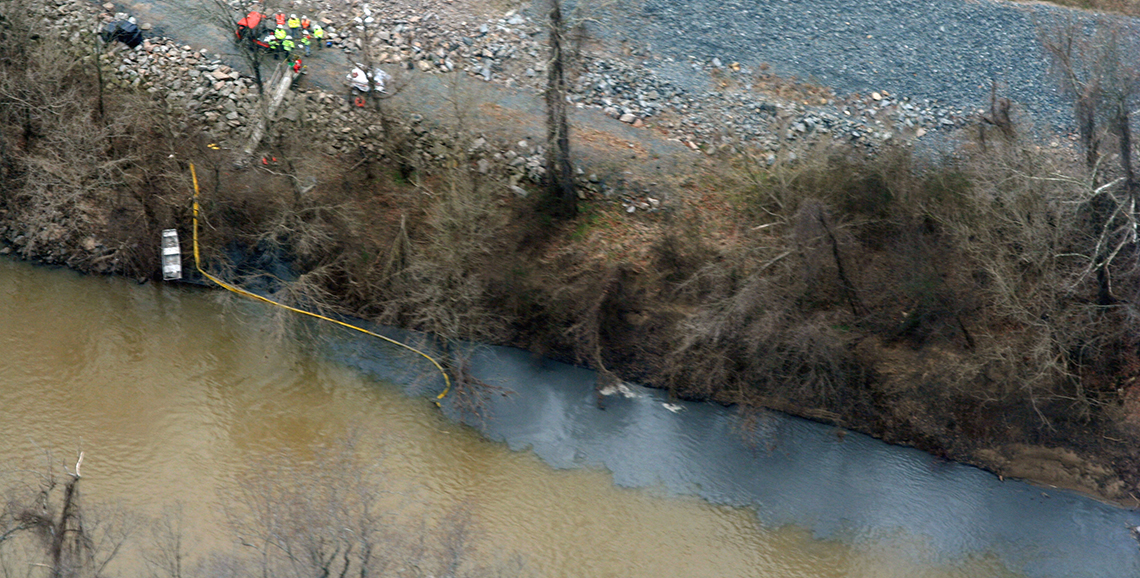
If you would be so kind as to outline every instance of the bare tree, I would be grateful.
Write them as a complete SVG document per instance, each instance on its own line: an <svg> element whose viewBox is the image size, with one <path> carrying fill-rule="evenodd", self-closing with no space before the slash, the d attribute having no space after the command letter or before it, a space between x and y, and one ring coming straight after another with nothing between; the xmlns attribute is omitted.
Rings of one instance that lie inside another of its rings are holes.
<svg viewBox="0 0 1140 578"><path fill-rule="evenodd" d="M238 0L233 3L227 0L175 0L177 5L188 16L208 23L227 37L233 40L242 61L251 71L260 95L264 95L264 80L262 74L262 69L269 57L270 52L257 43L253 34L239 37L236 33L239 21L252 12L270 11L270 4L254 0Z"/></svg>
<svg viewBox="0 0 1140 578"><path fill-rule="evenodd" d="M1132 195L1137 185L1132 162L1132 141L1130 123L1132 109L1137 103L1137 97L1140 93L1140 69L1137 65L1135 58L1140 46L1132 32L1119 21L1101 19L1092 40L1099 47L1098 66L1104 98L1102 102L1105 123L1118 139L1119 166L1124 179L1123 188Z"/></svg>
<svg viewBox="0 0 1140 578"><path fill-rule="evenodd" d="M545 96L547 119L546 182L547 200L553 215L565 218L577 215L577 195L574 187L566 106L567 87L566 76L566 56L564 50L564 36L566 29L561 6L561 0L550 0L549 27L550 62L547 67L547 84Z"/></svg>
<svg viewBox="0 0 1140 578"><path fill-rule="evenodd" d="M1135 244L1137 185L1132 159L1131 112L1140 94L1140 70L1134 58L1140 45L1119 19L1102 16L1089 21L1066 16L1049 26L1039 26L1041 42L1050 58L1053 71L1063 91L1072 98L1078 131L1085 153L1085 162L1095 194L1088 201L1094 222L1097 252L1093 261L1098 287L1098 304L1114 305L1118 301L1112 291L1111 271L1115 260L1124 248ZM1117 158L1120 177L1118 184L1124 194L1116 195L1113 187L1100 187L1102 164L1100 146L1106 134L1114 135L1118 147Z"/></svg>
<svg viewBox="0 0 1140 578"><path fill-rule="evenodd" d="M548 23L549 61L547 65L547 84L545 92L547 140L546 155L546 199L551 215L569 219L577 214L577 193L574 182L567 109L568 78L571 74L571 52L568 48L567 38L569 31L575 31L576 43L580 46L587 22L594 21L603 10L614 4L614 0L589 0L575 3L569 14L564 13L562 0L549 0Z"/></svg>
<svg viewBox="0 0 1140 578"><path fill-rule="evenodd" d="M182 517L182 506L178 504L170 508L158 519L153 522L150 531L150 544L143 550L142 557L144 562L150 570L150 575L154 578L183 578L186 569L187 553L184 541L184 534L181 523Z"/></svg>
<svg viewBox="0 0 1140 578"><path fill-rule="evenodd" d="M73 469L63 466L66 473L61 483L54 470L57 466L49 453L45 452L46 468L40 473L23 472L30 475L6 488L7 498L0 512L0 571L3 575L48 576L52 578L98 578L103 576L108 565L119 553L130 534L131 524L125 515L107 513L90 518L81 498L80 487L84 454L79 453ZM15 570L20 564L28 567L26 574Z"/></svg>
<svg viewBox="0 0 1140 578"><path fill-rule="evenodd" d="M1089 42L1083 40L1083 24L1068 15L1047 26L1039 24L1039 39L1050 59L1051 68L1063 92L1072 99L1074 116L1085 156L1087 169L1094 174L1099 162L1099 147L1101 136L1097 130L1097 113L1103 98L1103 88L1096 68L1097 56Z"/></svg>
<svg viewBox="0 0 1140 578"><path fill-rule="evenodd" d="M406 508L413 501L402 489L388 487L381 464L365 464L351 439L329 447L314 448L315 457L283 454L265 460L245 482L235 499L247 508L231 511L234 530L239 532L245 559L237 561L238 575L255 575L291 578L406 575L411 576L490 576L490 572L472 562L471 553L476 533L464 506L431 523Z"/></svg>

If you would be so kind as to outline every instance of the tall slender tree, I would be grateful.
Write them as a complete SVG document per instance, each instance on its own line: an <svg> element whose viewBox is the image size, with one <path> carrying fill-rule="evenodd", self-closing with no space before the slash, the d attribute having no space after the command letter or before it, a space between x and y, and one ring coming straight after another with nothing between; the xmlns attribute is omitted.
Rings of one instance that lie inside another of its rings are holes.
<svg viewBox="0 0 1140 578"><path fill-rule="evenodd" d="M566 105L567 88L566 79L566 58L564 47L565 26L561 6L561 0L550 0L549 23L550 62L547 68L547 86L545 96L547 113L546 188L548 206L553 216L565 218L574 216L577 212L577 196L573 179Z"/></svg>

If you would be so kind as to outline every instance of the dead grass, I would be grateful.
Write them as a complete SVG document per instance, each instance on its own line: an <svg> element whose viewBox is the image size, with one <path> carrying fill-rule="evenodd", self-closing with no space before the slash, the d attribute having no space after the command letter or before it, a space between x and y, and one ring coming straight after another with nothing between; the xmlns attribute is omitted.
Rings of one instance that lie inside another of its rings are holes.
<svg viewBox="0 0 1140 578"><path fill-rule="evenodd" d="M572 138L576 142L589 147L612 154L618 151L623 155L634 155L639 159L645 159L649 157L649 152L640 142L630 141L617 137L611 133L594 129L572 129Z"/></svg>

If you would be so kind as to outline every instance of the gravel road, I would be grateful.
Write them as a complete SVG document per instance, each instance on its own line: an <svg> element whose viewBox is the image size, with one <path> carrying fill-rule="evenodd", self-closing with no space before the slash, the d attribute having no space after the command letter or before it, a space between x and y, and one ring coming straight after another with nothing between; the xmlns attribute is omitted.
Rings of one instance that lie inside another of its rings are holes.
<svg viewBox="0 0 1140 578"><path fill-rule="evenodd" d="M841 94L879 90L964 108L976 108L988 104L991 78L1007 87L1004 93L1029 111L1041 124L1051 123L1061 130L1070 125L1068 107L1048 77L1046 60L1036 41L1035 20L1048 20L1058 9L1049 6L988 1L940 0L645 0L643 9L623 19L611 18L607 30L649 49L648 65L659 75L694 91L708 90L708 75L703 72L715 58L724 63L736 61L749 68L767 62L777 74L791 75L833 88Z"/></svg>
<svg viewBox="0 0 1140 578"><path fill-rule="evenodd" d="M1035 22L1052 20L1062 9L1046 5L983 0L638 0L614 4L611 13L597 20L600 46L588 45L570 96L576 106L604 111L606 115L637 127L648 125L697 150L711 151L744 142L768 152L769 163L789 145L829 138L872 147L891 140L910 143L928 133L948 134L968 124L976 111L987 106L993 79L1044 133L1072 131L1070 105L1058 93L1037 40ZM488 85L541 89L545 75L542 1L533 0L525 16L512 10L484 22L472 12L443 10L436 0L367 0L380 16L385 64L435 73L453 69L490 81ZM336 23L339 49L313 55L310 80L336 91L355 51L351 19L359 6L335 0L322 0L323 12ZM756 77L766 63L774 73L833 89L839 100L777 94L761 85L771 80ZM184 33L180 17L156 0L125 0L124 5ZM490 0L471 0L459 8L499 14ZM226 48L224 41L211 38L210 49ZM504 92L488 101L512 99Z"/></svg>

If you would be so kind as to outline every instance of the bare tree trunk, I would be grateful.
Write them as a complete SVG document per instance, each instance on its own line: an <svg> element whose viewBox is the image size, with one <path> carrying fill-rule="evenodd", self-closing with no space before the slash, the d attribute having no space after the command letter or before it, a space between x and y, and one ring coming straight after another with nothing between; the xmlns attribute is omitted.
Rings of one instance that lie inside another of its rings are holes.
<svg viewBox="0 0 1140 578"><path fill-rule="evenodd" d="M1096 106L1092 98L1084 95L1077 95L1074 105L1074 110L1078 127L1078 131L1085 153L1086 167L1094 179L1096 175L1095 169L1097 165L1099 153L1098 148L1098 140L1096 136ZM1093 182L1094 186L1098 183Z"/></svg>
<svg viewBox="0 0 1140 578"><path fill-rule="evenodd" d="M244 157L249 157L257 147L268 128L273 116L283 100L296 76L290 67L289 62L285 62L278 65L271 79L271 94L262 94L261 101L261 115L253 129L243 150Z"/></svg>
<svg viewBox="0 0 1140 578"><path fill-rule="evenodd" d="M96 47L94 62L95 61L96 76L98 87L98 119L100 123L104 122L105 115L104 96L105 85L103 77L102 64L101 56L103 52L102 48L103 44L102 40L97 37L94 42Z"/></svg>
<svg viewBox="0 0 1140 578"><path fill-rule="evenodd" d="M1118 302L1112 294L1111 278L1106 259L1104 255L1097 255L1096 262L1097 267L1096 276L1098 287L1097 304L1104 306L1114 305Z"/></svg>
<svg viewBox="0 0 1140 578"><path fill-rule="evenodd" d="M258 56L251 59L251 67L253 70L255 82L257 87L259 96L264 95L264 85L261 68L261 57Z"/></svg>
<svg viewBox="0 0 1140 578"><path fill-rule="evenodd" d="M551 0L552 8L550 14L550 37L551 59L548 69L548 84L546 92L547 120L547 148L546 159L547 195L553 215L561 217L573 217L577 212L577 196L573 181L573 171L570 159L570 151L566 105L565 61L563 50L563 25L560 0Z"/></svg>
<svg viewBox="0 0 1140 578"><path fill-rule="evenodd" d="M1120 157L1121 168L1124 176L1124 188L1128 195L1132 195L1135 188L1135 178L1131 160L1132 152L1130 122L1130 113L1128 109L1127 103L1120 103L1116 112L1115 124L1119 139Z"/></svg>
<svg viewBox="0 0 1140 578"><path fill-rule="evenodd" d="M92 545L84 530L80 505L78 483L81 478L73 475L66 485L64 491L64 498L61 516L54 529L53 542L51 547L52 563L52 578L83 578L92 574L94 565Z"/></svg>
<svg viewBox="0 0 1140 578"><path fill-rule="evenodd" d="M854 285L850 278L847 274L843 262L839 247L838 241L829 226L822 211L818 216L819 222L828 237L837 269L837 275L839 279L842 292L850 307L853 317L858 318L862 312L868 311L859 298Z"/></svg>

